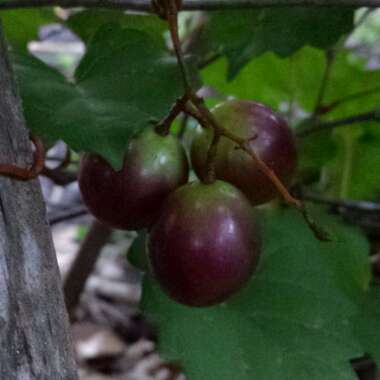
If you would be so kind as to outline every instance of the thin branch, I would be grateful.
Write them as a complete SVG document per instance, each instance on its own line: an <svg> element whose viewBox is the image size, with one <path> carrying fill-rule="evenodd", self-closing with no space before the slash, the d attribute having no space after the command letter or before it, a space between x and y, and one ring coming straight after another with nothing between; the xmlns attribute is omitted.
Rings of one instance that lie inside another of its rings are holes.
<svg viewBox="0 0 380 380"><path fill-rule="evenodd" d="M345 118L317 123L311 125L311 127L305 129L301 129L296 133L297 137L304 137L316 132L324 130L331 129L343 126L359 123L371 121L376 122L380 122L380 107L368 112L356 115Z"/></svg>
<svg viewBox="0 0 380 380"><path fill-rule="evenodd" d="M51 169L47 167L44 167L40 174L48 178L56 184L56 185L65 186L76 181L77 179L77 175L76 173L63 170L58 167L58 168Z"/></svg>
<svg viewBox="0 0 380 380"><path fill-rule="evenodd" d="M335 47L330 49L325 52L326 56L326 64L321 83L320 89L318 94L316 103L312 117L313 120L317 120L317 117L332 111L336 107L341 104L347 101L353 100L360 97L370 95L373 91L364 91L341 99L330 104L325 106L323 100L325 96L328 83L330 79L331 75L332 67L338 50L344 48L348 40L359 26L362 25L374 9L368 8L356 23L353 29L339 43L335 45Z"/></svg>
<svg viewBox="0 0 380 380"><path fill-rule="evenodd" d="M327 50L325 53L325 69L322 78L314 110L313 117L315 119L320 112L320 108L323 102L327 87L331 74L332 67L335 59L335 54L333 50Z"/></svg>
<svg viewBox="0 0 380 380"><path fill-rule="evenodd" d="M345 103L359 99L372 95L379 93L380 93L380 86L378 86L371 89L367 90L360 91L346 96L332 102L331 103L321 107L322 108L328 112L329 112L334 109Z"/></svg>
<svg viewBox="0 0 380 380"><path fill-rule="evenodd" d="M323 204L338 208L342 208L365 213L380 213L380 203L373 202L360 200L340 199L333 198L324 196L311 192L305 190L301 192L301 199L321 204Z"/></svg>
<svg viewBox="0 0 380 380"><path fill-rule="evenodd" d="M73 320L76 307L78 306L81 294L88 278L93 271L97 260L104 246L108 241L112 233L112 229L95 220L92 224L76 255L73 263L64 283L64 293L66 306L71 320Z"/></svg>
<svg viewBox="0 0 380 380"><path fill-rule="evenodd" d="M178 64L181 72L183 83L185 88L186 100L188 99L187 93L191 90L191 86L189 77L183 55L179 36L178 25L178 15L179 9L175 0L163 0L166 7L166 16L174 49ZM182 2L180 5L182 6Z"/></svg>
<svg viewBox="0 0 380 380"><path fill-rule="evenodd" d="M87 209L83 206L78 206L80 207L75 208L65 211L55 213L48 216L49 224L52 226L56 224L76 218L82 216L86 215L89 213Z"/></svg>
<svg viewBox="0 0 380 380"><path fill-rule="evenodd" d="M270 7L295 7L299 6L306 7L330 7L334 6L345 7L364 7L375 8L380 7L380 0L184 0L182 10L206 10L210 11ZM7 9L26 8L50 6L73 7L104 8L153 12L151 0L2 0L0 3L0 9Z"/></svg>

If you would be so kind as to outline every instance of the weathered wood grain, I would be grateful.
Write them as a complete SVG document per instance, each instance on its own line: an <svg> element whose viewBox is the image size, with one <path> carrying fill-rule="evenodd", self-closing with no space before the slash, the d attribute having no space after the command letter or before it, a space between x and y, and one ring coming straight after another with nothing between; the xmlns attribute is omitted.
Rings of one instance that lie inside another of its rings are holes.
<svg viewBox="0 0 380 380"><path fill-rule="evenodd" d="M45 208L38 180L23 182L0 176L0 380L76 380L77 376L68 331L68 320L64 305L60 278L50 231L46 218ZM0 23L0 162L24 165L31 162L32 154L27 132L21 110L20 102L12 77L7 51Z"/></svg>

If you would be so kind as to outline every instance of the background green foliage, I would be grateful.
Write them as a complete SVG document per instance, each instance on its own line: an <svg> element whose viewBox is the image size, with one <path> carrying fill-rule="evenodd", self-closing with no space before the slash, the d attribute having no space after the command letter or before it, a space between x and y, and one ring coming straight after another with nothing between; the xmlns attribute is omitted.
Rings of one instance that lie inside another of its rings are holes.
<svg viewBox="0 0 380 380"><path fill-rule="evenodd" d="M202 38L206 39L210 51L215 51L227 57L229 62L228 78L230 79L236 75L244 65L248 63L252 58L267 52L273 52L282 57L287 57L305 45L309 45L321 48L327 48L333 45L343 33L347 33L352 29L354 12L350 9L321 9L299 8L295 9L285 8L277 9L248 10L224 12L222 11L211 14Z"/></svg>

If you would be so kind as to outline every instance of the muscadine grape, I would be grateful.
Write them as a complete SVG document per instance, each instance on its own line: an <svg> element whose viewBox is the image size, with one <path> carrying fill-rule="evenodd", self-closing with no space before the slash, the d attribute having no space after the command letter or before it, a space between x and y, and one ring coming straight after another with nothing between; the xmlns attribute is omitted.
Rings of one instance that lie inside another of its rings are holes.
<svg viewBox="0 0 380 380"><path fill-rule="evenodd" d="M158 216L162 204L170 192L188 181L188 163L185 152L178 139L171 135L165 136L158 135L154 130L149 129L132 139L128 145L122 170L116 171L102 158L98 155L88 153L84 155L81 161L78 180L83 201L87 206L92 214L102 222L116 228L130 230L134 230L149 227Z"/></svg>
<svg viewBox="0 0 380 380"><path fill-rule="evenodd" d="M182 186L170 195L164 205L160 217L151 229L148 246L151 269L163 289L171 297L181 303L192 306L207 306L222 302L238 291L248 280L256 267L260 252L260 234L255 222L251 206L246 198L237 188L223 181L217 181L211 184L206 184L195 182Z"/></svg>
<svg viewBox="0 0 380 380"><path fill-rule="evenodd" d="M257 102L245 100L232 100L221 104L212 110L213 115L222 126L237 136L246 139L257 156L262 159L284 184L289 184L295 172L297 164L297 153L293 135L285 120L278 116L269 108ZM215 170L217 178L232 183L246 195L253 205L261 204L269 201L277 196L278 192L272 183L260 169L256 162L245 152L237 147L235 143L223 136L219 142L215 159ZM205 129L201 129L191 145L191 161L196 174L201 178L205 177L207 154L212 138L212 131Z"/></svg>

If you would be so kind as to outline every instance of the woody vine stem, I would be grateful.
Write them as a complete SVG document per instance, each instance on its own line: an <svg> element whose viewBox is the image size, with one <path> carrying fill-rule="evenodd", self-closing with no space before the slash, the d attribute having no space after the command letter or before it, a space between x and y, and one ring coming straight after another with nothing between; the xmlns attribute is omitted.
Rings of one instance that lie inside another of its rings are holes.
<svg viewBox="0 0 380 380"><path fill-rule="evenodd" d="M213 129L213 139L208 153L206 177L202 180L207 183L212 183L215 179L214 160L218 143L221 137L226 137L232 141L256 161L262 173L266 175L276 188L286 203L294 207L301 213L310 228L318 240L329 240L328 236L310 217L302 201L293 197L275 173L270 169L266 163L259 158L251 148L248 140L239 137L228 131L220 124L216 120L211 112L205 105L202 98L198 96L191 86L184 59L178 32L178 13L181 7L182 0L152 0L152 7L155 9L159 16L167 20L174 49L184 85L184 95L174 105L166 118L156 126L156 130L163 134L168 133L171 123L174 119L181 111L196 119L202 127Z"/></svg>

